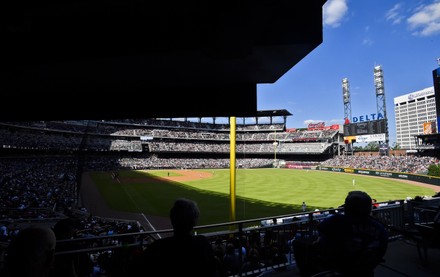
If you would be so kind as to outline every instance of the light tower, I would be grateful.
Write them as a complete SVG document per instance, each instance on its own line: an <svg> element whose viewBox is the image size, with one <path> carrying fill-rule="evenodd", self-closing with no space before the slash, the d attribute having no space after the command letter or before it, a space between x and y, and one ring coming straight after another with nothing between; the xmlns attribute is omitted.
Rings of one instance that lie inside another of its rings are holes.
<svg viewBox="0 0 440 277"><path fill-rule="evenodd" d="M348 78L344 78L342 81L343 102L344 106L344 116L345 124L350 123L351 123L352 118L351 105L350 91Z"/></svg>
<svg viewBox="0 0 440 277"><path fill-rule="evenodd" d="M346 124L350 124L352 119L351 104L350 91L348 78L343 78L342 81L343 102L344 106L344 125ZM353 149L350 140L350 144L348 144L345 140L345 154L349 153L346 151L351 151L351 153ZM338 144L338 154L340 150L340 147Z"/></svg>
<svg viewBox="0 0 440 277"><path fill-rule="evenodd" d="M388 123L387 119L386 106L385 95L384 84L384 80L382 67L379 65L374 67L374 80L376 93L377 113L378 115L381 114L383 115L385 122L385 142L388 146L389 140Z"/></svg>

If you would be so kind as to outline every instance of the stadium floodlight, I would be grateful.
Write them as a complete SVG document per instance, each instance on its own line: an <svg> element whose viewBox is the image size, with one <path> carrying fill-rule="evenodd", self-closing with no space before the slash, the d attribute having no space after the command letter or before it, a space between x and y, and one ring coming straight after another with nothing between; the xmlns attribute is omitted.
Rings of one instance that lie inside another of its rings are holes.
<svg viewBox="0 0 440 277"><path fill-rule="evenodd" d="M374 69L374 80L376 91L376 95L383 95L384 93L384 83L383 72L381 66L375 66Z"/></svg>
<svg viewBox="0 0 440 277"><path fill-rule="evenodd" d="M374 67L374 81L376 93L377 111L378 114L382 114L384 118L386 125L385 124L386 143L390 142L389 141L389 134L387 124L387 116L386 107L385 94L384 81L384 77L382 67L383 66L379 65Z"/></svg>
<svg viewBox="0 0 440 277"><path fill-rule="evenodd" d="M347 78L344 78L342 81L343 98L343 103L345 104L349 102L350 102L350 96L349 87L349 83Z"/></svg>
<svg viewBox="0 0 440 277"><path fill-rule="evenodd" d="M350 122L351 122L352 118L351 113L351 109L350 90L349 82L348 78L343 78L342 81L343 102L344 106L344 120Z"/></svg>

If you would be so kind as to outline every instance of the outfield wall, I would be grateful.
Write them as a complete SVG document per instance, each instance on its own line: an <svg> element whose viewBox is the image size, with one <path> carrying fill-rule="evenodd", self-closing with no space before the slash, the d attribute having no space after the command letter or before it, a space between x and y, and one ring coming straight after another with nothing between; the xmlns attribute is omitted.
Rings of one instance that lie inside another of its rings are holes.
<svg viewBox="0 0 440 277"><path fill-rule="evenodd" d="M379 177L383 177L397 179L408 180L413 181L420 182L433 185L440 186L440 178L432 176L398 172L380 171L376 170L360 169L349 168L335 167L321 166L317 168L323 171L339 172L357 174L362 175L366 175Z"/></svg>

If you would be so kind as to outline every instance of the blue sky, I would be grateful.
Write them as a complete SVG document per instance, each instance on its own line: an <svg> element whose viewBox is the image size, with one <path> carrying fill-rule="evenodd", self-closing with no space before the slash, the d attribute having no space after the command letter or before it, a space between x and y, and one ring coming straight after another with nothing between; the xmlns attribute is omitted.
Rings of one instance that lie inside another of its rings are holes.
<svg viewBox="0 0 440 277"><path fill-rule="evenodd" d="M389 122L390 145L396 141L395 128L394 97L402 95L433 86L432 71L439 66L436 59L440 57L440 0L407 0L403 1L385 0L328 0L323 8L323 42L273 84L258 84L257 89L257 110L285 109L294 114L287 119L287 128L302 128L313 122L324 122L328 125L335 124L343 124L344 110L342 95L342 78L349 78L352 116L358 116L377 113L377 108L373 75L373 70L376 65L381 65L383 69L387 118Z"/></svg>

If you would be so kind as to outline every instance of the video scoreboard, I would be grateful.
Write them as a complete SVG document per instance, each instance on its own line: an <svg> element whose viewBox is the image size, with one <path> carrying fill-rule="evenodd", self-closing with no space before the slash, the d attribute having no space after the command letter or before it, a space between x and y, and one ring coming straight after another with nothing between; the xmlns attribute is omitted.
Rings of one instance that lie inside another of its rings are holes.
<svg viewBox="0 0 440 277"><path fill-rule="evenodd" d="M344 135L345 136L354 136L372 134L377 134L386 133L387 131L387 124L386 119L382 119L378 120L374 120L356 123L352 123L343 125Z"/></svg>

